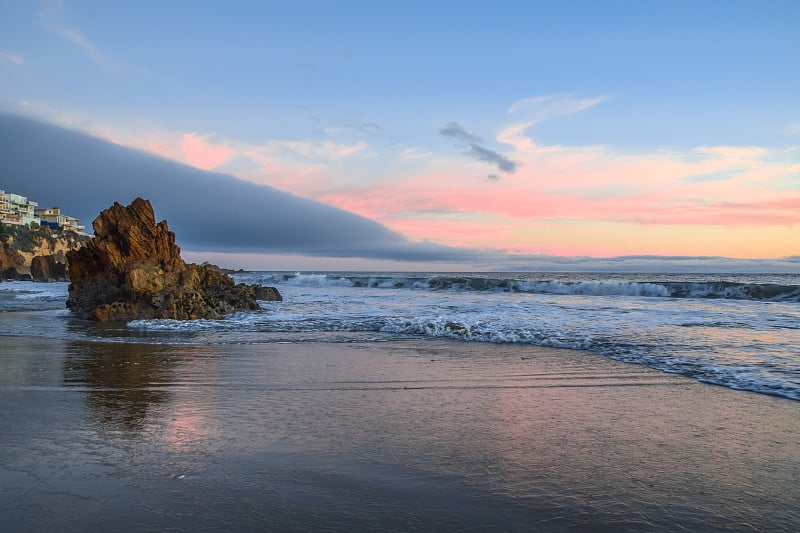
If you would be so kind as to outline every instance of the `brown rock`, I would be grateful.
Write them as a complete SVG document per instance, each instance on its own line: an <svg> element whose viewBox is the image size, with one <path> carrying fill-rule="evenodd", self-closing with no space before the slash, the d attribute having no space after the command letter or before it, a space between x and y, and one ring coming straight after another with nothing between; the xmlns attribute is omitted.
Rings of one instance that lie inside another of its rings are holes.
<svg viewBox="0 0 800 533"><path fill-rule="evenodd" d="M31 275L34 281L67 281L66 263L58 262L56 255L45 255L43 256L35 256L31 261Z"/></svg>
<svg viewBox="0 0 800 533"><path fill-rule="evenodd" d="M276 288L272 287L267 287L259 285L254 285L254 295L257 300L270 301L278 301L283 300L281 296L278 292Z"/></svg>
<svg viewBox="0 0 800 533"><path fill-rule="evenodd" d="M4 243L0 243L0 278L5 279L18 279L24 266L25 261L23 256L17 251L8 246Z"/></svg>
<svg viewBox="0 0 800 533"><path fill-rule="evenodd" d="M282 300L275 288L239 284L211 264L198 265L185 263L175 242L175 234L169 231L166 220L156 224L150 201L137 198L127 208L117 203L100 213L93 223L95 237L80 250L67 252L70 283L67 305L77 316L101 321L152 318L186 319L215 318L237 311L259 309L256 300Z"/></svg>
<svg viewBox="0 0 800 533"><path fill-rule="evenodd" d="M42 227L35 229L20 225L0 225L0 278L32 280L31 271L34 256L55 256L56 263L65 264L65 251L80 248L90 237L68 231L55 236L50 228ZM57 275L54 279L62 280L63 276Z"/></svg>

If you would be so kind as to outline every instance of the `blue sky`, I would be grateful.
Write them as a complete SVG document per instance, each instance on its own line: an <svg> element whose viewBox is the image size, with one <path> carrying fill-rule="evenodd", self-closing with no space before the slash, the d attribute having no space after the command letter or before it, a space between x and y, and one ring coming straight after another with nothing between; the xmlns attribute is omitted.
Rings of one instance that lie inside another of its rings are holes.
<svg viewBox="0 0 800 533"><path fill-rule="evenodd" d="M512 102L534 95L573 94L583 97L606 96L610 101L575 120L552 123L538 131L544 141L555 143L593 143L600 137L616 145L693 147L713 135L724 143L784 141L787 116L799 119L798 2L496 2L491 4L463 2L241 2L42 2L3 1L1 50L25 59L26 70L3 64L5 105L23 100L91 110L122 121L154 120L176 129L196 129L254 142L275 135L309 135L330 124L359 118L380 125L399 140L416 140L427 124L431 138L440 123L455 119L489 131ZM68 37L67 31L84 38L85 47Z"/></svg>
<svg viewBox="0 0 800 533"><path fill-rule="evenodd" d="M412 240L514 253L604 256L639 254L775 257L800 254L797 219L790 214L800 197L800 1L525 2L378 2L0 1L0 107L208 170L222 172L345 209L372 219ZM749 250L731 244L756 235L775 245ZM510 199L527 199L531 213L499 207ZM538 207L555 201L574 207L543 215ZM441 132L454 123L471 137L454 138ZM486 197L496 208L477 209L472 197ZM462 202L440 200L448 189ZM514 162L513 173L498 167L500 161ZM710 206L720 210L703 218L698 211ZM680 248L686 234L702 236ZM443 189L426 195L427 183ZM402 199L389 206L387 196ZM549 241L536 236L559 235Z"/></svg>

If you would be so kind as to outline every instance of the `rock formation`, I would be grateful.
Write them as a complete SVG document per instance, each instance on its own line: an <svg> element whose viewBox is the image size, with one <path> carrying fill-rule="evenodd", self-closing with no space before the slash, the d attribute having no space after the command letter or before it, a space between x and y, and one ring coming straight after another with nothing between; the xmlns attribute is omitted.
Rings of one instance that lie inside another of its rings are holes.
<svg viewBox="0 0 800 533"><path fill-rule="evenodd" d="M17 251L0 243L0 279L21 279L21 272L25 264L25 258Z"/></svg>
<svg viewBox="0 0 800 533"><path fill-rule="evenodd" d="M38 256L53 256L55 263L65 264L65 253L70 250L78 249L89 240L88 236L69 231L59 231L46 227L40 227L36 229L21 225L0 225L0 280L7 279L30 280L33 274L32 269L33 259ZM65 279L64 275L45 275L44 278L61 281ZM62 267L55 265L57 270Z"/></svg>
<svg viewBox="0 0 800 533"><path fill-rule="evenodd" d="M31 263L30 270L33 281L67 281L66 265L63 261L63 256L61 257L62 261L58 261L58 255L33 256Z"/></svg>
<svg viewBox="0 0 800 533"><path fill-rule="evenodd" d="M149 201L137 197L127 208L117 203L100 213L93 223L95 236L84 248L66 253L71 283L67 305L77 316L101 321L152 318L184 319L217 318L232 312L258 309L257 300L282 300L275 288L236 284L232 278L210 264L197 265L185 263L175 242L175 234L169 230L165 220L156 224L153 210Z"/></svg>

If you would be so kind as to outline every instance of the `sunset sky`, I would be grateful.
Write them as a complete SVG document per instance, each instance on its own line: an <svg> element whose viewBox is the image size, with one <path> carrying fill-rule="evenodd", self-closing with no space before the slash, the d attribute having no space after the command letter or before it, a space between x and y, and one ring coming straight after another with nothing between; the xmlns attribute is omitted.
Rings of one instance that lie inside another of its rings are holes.
<svg viewBox="0 0 800 533"><path fill-rule="evenodd" d="M353 2L43 1L0 0L0 109L77 130L159 156L329 204L373 220L412 241L488 251L509 256L720 256L734 258L777 258L800 255L800 1L511 2Z"/></svg>

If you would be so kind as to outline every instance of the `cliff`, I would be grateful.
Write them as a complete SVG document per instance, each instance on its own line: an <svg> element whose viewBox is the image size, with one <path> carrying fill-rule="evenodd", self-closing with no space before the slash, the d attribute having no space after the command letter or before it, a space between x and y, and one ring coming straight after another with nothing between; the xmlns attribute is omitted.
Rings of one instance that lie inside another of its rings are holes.
<svg viewBox="0 0 800 533"><path fill-rule="evenodd" d="M0 279L34 279L43 281L52 280L65 280L66 273L64 268L68 251L78 249L88 241L90 237L72 232L58 232L46 227L32 229L26 226L6 225L0 225ZM51 266L50 270L39 270L31 265L46 264ZM35 261L37 257L42 258Z"/></svg>
<svg viewBox="0 0 800 533"><path fill-rule="evenodd" d="M116 203L102 212L93 222L94 236L85 247L67 253L67 262L71 281L67 305L77 316L101 321L152 318L184 319L217 318L232 312L258 309L257 300L280 300L281 296L275 288L238 284L212 264L186 264L180 256L180 249L175 243L175 234L169 230L166 220L156 223L153 210L149 201L137 197L128 207Z"/></svg>

